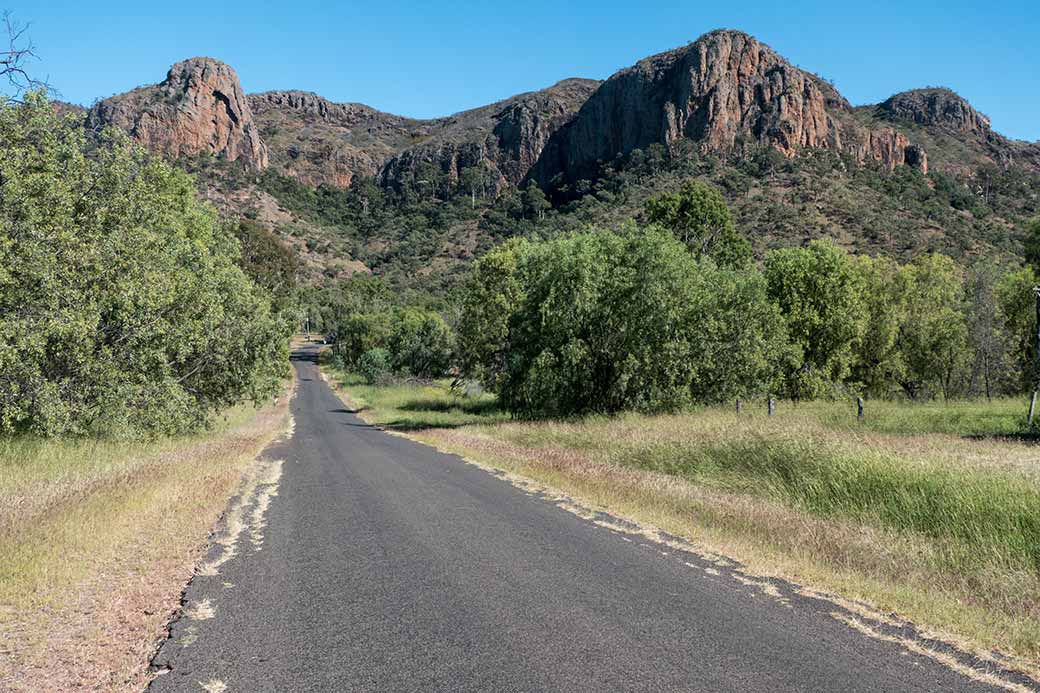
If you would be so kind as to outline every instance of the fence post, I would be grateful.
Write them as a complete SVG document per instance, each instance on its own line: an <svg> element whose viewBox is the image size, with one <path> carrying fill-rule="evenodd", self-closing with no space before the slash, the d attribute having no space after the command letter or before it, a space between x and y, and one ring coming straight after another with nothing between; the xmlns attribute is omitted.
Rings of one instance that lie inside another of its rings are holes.
<svg viewBox="0 0 1040 693"><path fill-rule="evenodd" d="M864 419L864 401L862 397L857 397L857 419L861 424Z"/></svg>
<svg viewBox="0 0 1040 693"><path fill-rule="evenodd" d="M768 416L773 416L775 407L774 399L770 396L768 399Z"/></svg>
<svg viewBox="0 0 1040 693"><path fill-rule="evenodd" d="M1034 287L1033 290L1036 296L1036 305L1035 309L1036 317L1036 342L1037 348L1036 352L1037 366L1040 371L1040 287ZM1040 381L1033 390L1029 411L1028 422L1029 427L1033 425L1036 402L1038 394L1038 389L1040 389ZM1034 378L1040 378L1040 374L1036 374Z"/></svg>
<svg viewBox="0 0 1040 693"><path fill-rule="evenodd" d="M736 398L736 413L741 413L742 405L740 398Z"/></svg>

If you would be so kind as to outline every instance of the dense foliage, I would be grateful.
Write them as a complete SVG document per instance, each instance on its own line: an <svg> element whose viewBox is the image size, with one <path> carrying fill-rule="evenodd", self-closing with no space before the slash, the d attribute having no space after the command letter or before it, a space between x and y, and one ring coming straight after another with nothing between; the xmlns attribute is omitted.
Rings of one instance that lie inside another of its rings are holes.
<svg viewBox="0 0 1040 693"><path fill-rule="evenodd" d="M940 252L962 263L979 255L1004 259L1021 257L1029 219L1040 214L1040 175L1023 168L964 164L953 173L936 166L928 176L906 166L893 171L825 150L809 150L791 159L771 148L744 142L728 153L706 153L685 140L670 147L652 145L605 162L593 180L550 183L544 191L526 181L521 187L488 183L488 177L473 168L458 172L426 163L393 188L380 187L373 178L355 177L349 189L312 188L268 170L258 184L299 218L278 224L277 232L307 254L313 272L324 264L325 278L336 278L340 258L357 259L396 288L443 296L460 286L470 261L508 238L539 239L596 228L616 228L622 219L661 224L681 236L696 239L704 229L726 230L726 225L711 224L712 213L727 214L712 198L720 194L731 212L736 235L721 234L738 243L749 241L759 262L769 250L829 238L861 254L883 255L905 262L923 253Z"/></svg>
<svg viewBox="0 0 1040 693"><path fill-rule="evenodd" d="M258 400L272 395L285 372L287 352L286 321L272 311L270 294L242 273L238 241L197 198L191 178L141 151L118 132L103 132L95 142L76 123L63 121L41 95L28 95L23 105L0 106L0 431L50 435L172 433L197 428L217 409L245 399Z"/></svg>
<svg viewBox="0 0 1040 693"><path fill-rule="evenodd" d="M448 373L453 357L455 345L454 334L440 314L413 307L397 307L375 312L370 305L365 313L360 310L348 312L335 321L330 336L334 340L333 357L339 366L362 371L370 381L376 375L392 373L407 377L430 378L441 377Z"/></svg>
<svg viewBox="0 0 1040 693"><path fill-rule="evenodd" d="M826 238L766 252L757 266L716 189L700 178L647 200L640 221L614 230L561 231L559 212L549 212L529 185L516 200L518 220L529 227L473 262L458 292L437 298L396 290L388 277L357 277L320 291L310 314L336 339L335 356L345 367L358 370L366 353L369 374L376 363L399 375L429 378L450 373L478 381L498 395L502 406L521 416L548 416L629 410L658 411L769 393L797 400L853 395L917 399L1013 393L1036 383L1033 269L995 258L963 268L945 254L921 253L903 266L891 258L852 254Z"/></svg>
<svg viewBox="0 0 1040 693"><path fill-rule="evenodd" d="M465 309L460 326L462 363L498 393L504 406L523 415L567 415L592 411L676 409L693 401L718 401L764 387L770 381L784 345L783 326L778 313L767 301L765 284L759 275L720 268L710 259L697 260L683 243L662 230L632 228L616 233L587 233L539 243L513 243L494 250L476 264L467 287Z"/></svg>
<svg viewBox="0 0 1040 693"><path fill-rule="evenodd" d="M646 216L651 223L659 224L670 230L687 245L696 258L710 257L723 266L738 267L746 265L751 259L751 246L745 237L737 233L731 213L718 189L698 179L693 179L683 184L679 191L655 196L648 200L646 206Z"/></svg>

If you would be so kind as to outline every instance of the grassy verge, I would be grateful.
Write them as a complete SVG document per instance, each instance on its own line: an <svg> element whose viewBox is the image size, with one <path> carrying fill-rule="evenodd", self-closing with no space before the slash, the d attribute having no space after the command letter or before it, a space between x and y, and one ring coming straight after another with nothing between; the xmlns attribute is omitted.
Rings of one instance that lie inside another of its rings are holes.
<svg viewBox="0 0 1040 693"><path fill-rule="evenodd" d="M784 405L773 419L758 412L707 409L687 414L651 417L634 415L563 422L510 422L487 397L478 406L453 396L444 386L371 388L340 374L346 393L372 422L410 431L413 436L483 464L514 472L561 490L580 501L689 538L709 550L731 556L759 574L783 577L894 612L975 651L997 650L1017 656L1021 667L1036 674L1040 657L1040 473L1036 446L1001 438L1016 432L1023 404L1011 401L943 405L870 404L865 425L855 423L855 408L843 413L832 404ZM983 439L951 434L954 429Z"/></svg>
<svg viewBox="0 0 1040 693"><path fill-rule="evenodd" d="M14 439L0 441L0 572L0 678L11 690L140 689L146 681L148 657L158 640L214 524L249 463L285 424L289 398L284 397L261 410L245 407L232 410L215 429L202 435L148 442Z"/></svg>

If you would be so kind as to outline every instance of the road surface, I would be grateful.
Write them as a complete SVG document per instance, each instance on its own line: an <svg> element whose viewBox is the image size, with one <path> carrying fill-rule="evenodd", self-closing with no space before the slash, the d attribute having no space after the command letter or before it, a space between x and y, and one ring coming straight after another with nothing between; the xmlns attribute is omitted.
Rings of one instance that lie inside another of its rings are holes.
<svg viewBox="0 0 1040 693"><path fill-rule="evenodd" d="M152 663L161 673L150 687L154 691L299 691L528 690L872 691L997 690L896 642L866 635L834 616L853 616L826 600L799 595L790 584L764 589L735 578L733 568L597 524L461 460L367 425L349 411L320 377L311 350L295 354L299 386L291 408L296 423L292 436L270 445L249 490L233 502L205 564L186 590L184 611Z"/></svg>

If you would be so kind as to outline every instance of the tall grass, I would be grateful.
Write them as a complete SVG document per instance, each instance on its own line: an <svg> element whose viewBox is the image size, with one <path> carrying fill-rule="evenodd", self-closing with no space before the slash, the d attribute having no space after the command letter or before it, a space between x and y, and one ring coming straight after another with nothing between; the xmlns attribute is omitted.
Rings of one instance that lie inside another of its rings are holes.
<svg viewBox="0 0 1040 693"><path fill-rule="evenodd" d="M1023 398L998 398L992 400L946 401L936 400L917 403L902 401L872 400L865 402L865 416L862 422L857 421L855 400L796 403L780 403L780 416L802 416L813 419L831 428L860 430L907 435L933 433L975 437L1036 436L1037 430L1030 430L1027 425L1028 402Z"/></svg>
<svg viewBox="0 0 1040 693"><path fill-rule="evenodd" d="M980 471L925 462L909 463L891 452L859 446L840 446L813 439L776 438L737 429L729 440L647 442L644 446L623 448L609 457L618 464L661 472L724 491L767 497L815 514L852 520L886 528L922 534L942 542L942 555L958 569L973 571L997 567L1040 571L1040 490L1034 483L1013 473Z"/></svg>
<svg viewBox="0 0 1040 693"><path fill-rule="evenodd" d="M188 444L209 440L217 440L231 430L242 425L257 414L250 406L240 406L228 410L209 432L201 434L151 440L130 440L75 438L0 437L0 537L20 529L31 519L70 502L83 498L100 489L122 484L146 466Z"/></svg>

